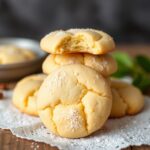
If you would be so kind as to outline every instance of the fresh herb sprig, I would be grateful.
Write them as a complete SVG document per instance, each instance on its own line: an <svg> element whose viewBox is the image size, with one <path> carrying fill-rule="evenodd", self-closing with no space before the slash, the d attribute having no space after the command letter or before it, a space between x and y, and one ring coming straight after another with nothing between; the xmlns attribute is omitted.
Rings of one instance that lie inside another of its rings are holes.
<svg viewBox="0 0 150 150"><path fill-rule="evenodd" d="M122 52L116 51L118 52L114 52L112 55L117 62L118 66L118 71L112 75L115 77L120 78L128 75L132 77L133 81L132 83L143 91L144 91L149 88L150 88L150 58L146 56L142 55L138 55L133 58L128 55L127 53L123 52Z"/></svg>

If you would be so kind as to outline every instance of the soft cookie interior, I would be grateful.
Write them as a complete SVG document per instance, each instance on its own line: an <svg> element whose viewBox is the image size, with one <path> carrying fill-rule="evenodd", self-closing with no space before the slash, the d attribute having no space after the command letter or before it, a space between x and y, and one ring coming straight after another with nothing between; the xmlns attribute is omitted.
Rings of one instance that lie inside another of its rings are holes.
<svg viewBox="0 0 150 150"><path fill-rule="evenodd" d="M110 51L114 50L115 46L114 42L111 36L110 36L104 32L98 30L90 29L69 29L71 30L62 31L64 30L55 31L47 35L42 39L40 44L42 49L50 53L54 54L73 53L78 52L96 54L104 54Z"/></svg>

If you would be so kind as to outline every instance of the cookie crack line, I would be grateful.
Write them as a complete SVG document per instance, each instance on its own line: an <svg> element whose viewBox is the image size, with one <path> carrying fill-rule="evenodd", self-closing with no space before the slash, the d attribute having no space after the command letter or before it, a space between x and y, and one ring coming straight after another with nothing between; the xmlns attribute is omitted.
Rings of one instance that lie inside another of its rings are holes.
<svg viewBox="0 0 150 150"><path fill-rule="evenodd" d="M84 116L85 128L88 134L88 126L87 115L85 111L85 107L82 102L82 101L81 99L81 104L83 108L83 111L82 109ZM82 97L82 99L83 99L83 98Z"/></svg>
<svg viewBox="0 0 150 150"><path fill-rule="evenodd" d="M116 89L118 93L118 94L121 98L123 102L126 106L126 108L125 113L128 114L128 111L129 107L126 102L124 98L118 91L118 89Z"/></svg>
<svg viewBox="0 0 150 150"><path fill-rule="evenodd" d="M84 120L85 124L85 128L88 133L88 127L87 116L85 112L85 108L82 102L82 99L86 96L88 92L86 88L85 90L86 90L82 95L80 98L79 103L77 104L81 104L83 108L84 118L85 122Z"/></svg>
<svg viewBox="0 0 150 150"><path fill-rule="evenodd" d="M55 128L55 129L57 133L58 134L59 134L56 123L55 122L53 118L54 117L53 113L55 112L53 112L55 108L51 110L52 114L52 119L51 119ZM51 108L50 106L49 108Z"/></svg>
<svg viewBox="0 0 150 150"><path fill-rule="evenodd" d="M68 106L81 104L82 108L83 108L82 111L84 115L85 131L86 130L88 134L88 127L87 116L85 111L85 107L82 102L82 99L86 96L87 92L84 94L84 97L83 95L80 101L80 103L76 104L67 104L68 105ZM56 105L54 106L56 107L51 108L52 107L48 106L41 110L39 111L42 111L50 108L51 109L52 115L52 119L51 120L53 123L55 129L58 134L59 134L59 132L56 124L53 118L54 117L53 113L55 109L57 106L61 104L61 105L65 106L66 104L62 104L60 103Z"/></svg>
<svg viewBox="0 0 150 150"><path fill-rule="evenodd" d="M55 108L57 105L53 108L52 108L49 106L48 106L44 108L39 110L38 112L40 113L40 111L45 111L43 110L50 109L51 110L52 116L51 120L57 133L59 134L56 124L53 118L53 112ZM59 105L59 104L58 103L58 105Z"/></svg>
<svg viewBox="0 0 150 150"><path fill-rule="evenodd" d="M109 98L109 97L97 92L92 89L88 89L85 85L80 82L79 81L76 77L76 82L77 80L76 85L78 85L78 84L82 86L83 87L82 91L83 90L87 91L82 95L81 94L79 99L77 99L78 102L77 103L69 104L62 104L64 105L68 106L67 105L79 104L80 103L82 98L89 92L95 93L96 94L100 96L105 98ZM58 105L63 103L60 102L64 101L59 98L57 101L58 101L57 104L52 107L52 106L49 107L54 108ZM47 108L48 107L50 106L46 106L41 108L38 110L42 110Z"/></svg>
<svg viewBox="0 0 150 150"><path fill-rule="evenodd" d="M91 91L92 92L100 96L107 98L109 98L109 96L104 95L101 93L99 93L95 91L94 90L87 87L85 86L87 85L85 85L78 80L78 79L77 77L77 82L81 85L89 92Z"/></svg>
<svg viewBox="0 0 150 150"><path fill-rule="evenodd" d="M37 90L32 90L25 98L25 103L24 107L28 107L29 101L29 97L33 97L36 91L37 93Z"/></svg>
<svg viewBox="0 0 150 150"><path fill-rule="evenodd" d="M54 63L57 65L61 66L61 64L56 61L56 57L58 56L54 55Z"/></svg>

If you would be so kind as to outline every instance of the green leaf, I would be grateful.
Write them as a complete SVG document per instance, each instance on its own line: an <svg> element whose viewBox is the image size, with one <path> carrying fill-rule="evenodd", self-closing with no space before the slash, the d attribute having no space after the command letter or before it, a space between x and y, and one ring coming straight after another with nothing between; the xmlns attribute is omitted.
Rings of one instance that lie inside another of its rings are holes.
<svg viewBox="0 0 150 150"><path fill-rule="evenodd" d="M119 78L123 77L127 75L132 77L133 79L133 83L131 83L143 91L150 87L150 58L147 57L142 55L139 55L134 58L130 57L127 53L123 52L115 52L112 54L113 58L117 61L118 66L118 70L117 72L113 74L113 76Z"/></svg>
<svg viewBox="0 0 150 150"><path fill-rule="evenodd" d="M112 76L120 78L125 76L128 75L129 71L129 68L125 66L122 62L117 61L118 67L117 73L116 71Z"/></svg>
<svg viewBox="0 0 150 150"><path fill-rule="evenodd" d="M150 88L150 76L146 75L137 74L133 79L133 85L134 85L139 88L143 91L147 89L149 86Z"/></svg>
<svg viewBox="0 0 150 150"><path fill-rule="evenodd" d="M121 78L122 77L123 77L129 74L133 66L134 65L133 60L128 54L124 52L121 52L117 51L119 52L114 52L112 55L115 60L116 60L118 67L118 68L117 72L112 75L112 76Z"/></svg>
<svg viewBox="0 0 150 150"><path fill-rule="evenodd" d="M143 68L137 64L136 65L135 63L134 68L132 71L131 75L133 79L133 85L134 85L139 88L143 91L147 89L149 86L150 88L150 76L147 72L146 73L144 69L143 71Z"/></svg>
<svg viewBox="0 0 150 150"><path fill-rule="evenodd" d="M136 63L142 67L146 72L150 72L150 58L146 57L148 56L141 55L139 55L135 57L135 59Z"/></svg>
<svg viewBox="0 0 150 150"><path fill-rule="evenodd" d="M123 65L129 68L132 68L134 64L133 60L127 53L123 52L116 51L118 52L114 52L112 55L117 62L120 63L125 64Z"/></svg>

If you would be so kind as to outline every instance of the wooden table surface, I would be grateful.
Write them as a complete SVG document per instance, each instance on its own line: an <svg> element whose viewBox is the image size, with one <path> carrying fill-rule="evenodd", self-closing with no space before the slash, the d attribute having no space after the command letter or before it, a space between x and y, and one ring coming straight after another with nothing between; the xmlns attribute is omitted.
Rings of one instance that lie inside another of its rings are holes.
<svg viewBox="0 0 150 150"><path fill-rule="evenodd" d="M56 147L52 147L49 145L42 143L36 142L29 140L22 139L17 137L13 135L12 134L9 130L4 130L0 129L0 150L58 150ZM119 50L124 50L128 52L132 55L139 54L139 53L146 54L150 56L150 45L139 45L135 44L137 45L121 45L116 48ZM127 148L124 149L126 150L150 150L150 146L144 145L140 146L131 146ZM150 134L149 132L148 134Z"/></svg>

